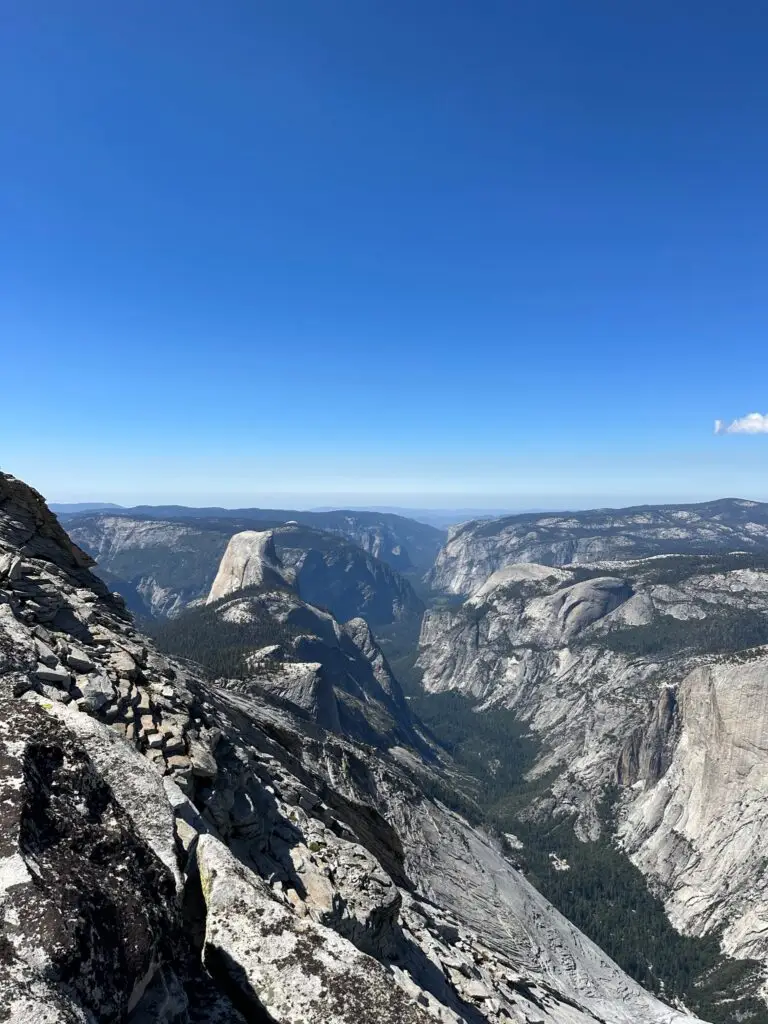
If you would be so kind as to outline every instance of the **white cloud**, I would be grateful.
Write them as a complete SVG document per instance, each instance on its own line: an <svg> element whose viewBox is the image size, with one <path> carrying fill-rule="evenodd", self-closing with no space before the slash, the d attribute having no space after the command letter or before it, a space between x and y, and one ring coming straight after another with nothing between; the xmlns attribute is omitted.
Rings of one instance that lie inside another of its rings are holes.
<svg viewBox="0 0 768 1024"><path fill-rule="evenodd" d="M768 414L763 414L755 412L735 420L728 424L721 420L715 420L715 434L768 434Z"/></svg>

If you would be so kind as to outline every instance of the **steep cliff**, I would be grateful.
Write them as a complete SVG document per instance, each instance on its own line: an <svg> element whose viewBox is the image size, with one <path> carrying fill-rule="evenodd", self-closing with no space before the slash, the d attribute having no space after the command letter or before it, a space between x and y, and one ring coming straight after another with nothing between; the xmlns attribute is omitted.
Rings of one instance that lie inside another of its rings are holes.
<svg viewBox="0 0 768 1024"><path fill-rule="evenodd" d="M229 596L233 593L252 587L275 585L284 586L287 582L275 548L273 531L244 531L233 536L229 542L206 600L207 605Z"/></svg>
<svg viewBox="0 0 768 1024"><path fill-rule="evenodd" d="M678 929L698 935L722 928L724 949L731 954L764 959L768 950L768 808L765 797L768 780L768 648L759 648L694 668L679 684L675 698L678 737L659 767L652 758L639 766L636 786L623 808L617 834L635 862L663 891L670 918ZM659 749L659 737L668 734L669 698L665 692L642 734L652 752Z"/></svg>
<svg viewBox="0 0 768 1024"><path fill-rule="evenodd" d="M763 800L768 719L768 564L753 555L666 557L585 567L510 566L496 573L460 606L429 611L423 627L420 659L427 691L459 690L480 700L480 707L512 709L538 742L538 752L528 773L531 812L540 818L572 818L580 837L595 839L606 826L600 815L605 794L619 786L615 836L663 897L671 923L692 935L723 934L723 949L731 955L764 959L768 953L768 926L764 913L768 843Z"/></svg>

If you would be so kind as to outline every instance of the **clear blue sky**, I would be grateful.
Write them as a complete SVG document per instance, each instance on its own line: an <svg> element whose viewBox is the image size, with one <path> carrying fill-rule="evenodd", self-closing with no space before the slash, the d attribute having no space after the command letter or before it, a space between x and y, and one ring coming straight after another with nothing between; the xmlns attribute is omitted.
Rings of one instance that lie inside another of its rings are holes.
<svg viewBox="0 0 768 1024"><path fill-rule="evenodd" d="M768 410L766 341L768 326L768 5L764 1L586 0L225 0L221 2L4 0L0 38L0 463L56 500L175 501L224 504L365 502L528 506L705 498L728 494L768 498L768 435L715 436L712 424Z"/></svg>

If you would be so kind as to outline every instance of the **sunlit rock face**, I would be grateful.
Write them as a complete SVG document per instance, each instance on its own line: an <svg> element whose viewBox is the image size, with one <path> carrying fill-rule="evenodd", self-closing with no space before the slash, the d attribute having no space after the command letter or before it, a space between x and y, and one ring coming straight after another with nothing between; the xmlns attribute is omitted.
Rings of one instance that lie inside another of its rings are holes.
<svg viewBox="0 0 768 1024"><path fill-rule="evenodd" d="M275 549L273 531L244 531L233 536L230 540L207 598L208 605L241 590L268 584L285 584L286 581Z"/></svg>
<svg viewBox="0 0 768 1024"><path fill-rule="evenodd" d="M764 795L768 786L768 651L758 650L747 658L738 656L693 669L678 686L679 736L668 768L657 781L649 771L640 775L640 791L625 809L618 834L637 865L663 888L670 917L679 930L698 935L723 927L724 947L731 954L762 959L768 948L768 880L764 871L768 852L768 809Z"/></svg>

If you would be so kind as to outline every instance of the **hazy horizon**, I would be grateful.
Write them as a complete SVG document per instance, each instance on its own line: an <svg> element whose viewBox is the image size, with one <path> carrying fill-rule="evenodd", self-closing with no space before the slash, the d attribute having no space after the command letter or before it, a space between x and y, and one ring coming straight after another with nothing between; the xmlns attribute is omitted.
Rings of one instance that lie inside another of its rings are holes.
<svg viewBox="0 0 768 1024"><path fill-rule="evenodd" d="M577 511L598 508L620 508L642 505L689 504L725 499L757 501L763 500L747 494L716 494L699 498L662 497L657 500L642 498L635 500L613 500L608 496L551 499L537 503L523 503L512 499L470 503L461 500L461 496L447 496L437 503L408 501L361 500L353 495L337 496L335 500L314 500L310 495L284 494L246 496L240 501L222 501L215 498L185 501L160 499L121 501L89 497L62 499L55 497L45 498L52 507L87 505L106 508L110 506L126 509L144 506L154 507L173 506L196 508L220 508L230 510L253 508L266 509L281 509L318 512L345 509L352 511L366 510L399 514L417 513L456 514L499 516L515 514Z"/></svg>

